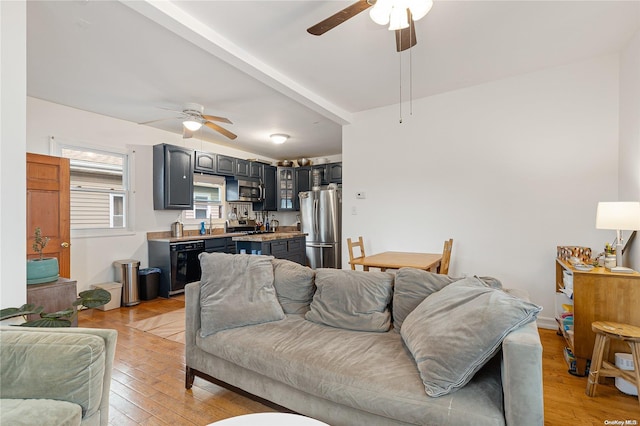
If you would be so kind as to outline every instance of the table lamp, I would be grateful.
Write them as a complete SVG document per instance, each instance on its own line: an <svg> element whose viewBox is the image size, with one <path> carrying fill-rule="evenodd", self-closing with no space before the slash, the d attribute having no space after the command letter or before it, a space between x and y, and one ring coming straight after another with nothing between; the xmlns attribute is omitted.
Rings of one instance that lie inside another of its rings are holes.
<svg viewBox="0 0 640 426"><path fill-rule="evenodd" d="M608 229L617 231L616 244L616 266L622 266L622 257L623 245L622 230L640 230L640 202L599 202L597 207L596 224L596 229Z"/></svg>

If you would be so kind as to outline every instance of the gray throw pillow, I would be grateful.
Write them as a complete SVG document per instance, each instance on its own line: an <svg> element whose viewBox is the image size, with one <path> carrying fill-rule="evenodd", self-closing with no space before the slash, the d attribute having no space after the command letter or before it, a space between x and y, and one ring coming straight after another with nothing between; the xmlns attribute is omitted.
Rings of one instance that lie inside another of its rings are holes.
<svg viewBox="0 0 640 426"><path fill-rule="evenodd" d="M391 322L390 314L388 306L390 302L393 288L393 275L385 272L372 271L368 272L360 271L328 269L322 268L316 270L316 276L315 281L317 289L310 307L310 311L306 313L305 318L310 321L334 327L359 331L385 332L389 330Z"/></svg>
<svg viewBox="0 0 640 426"><path fill-rule="evenodd" d="M222 330L284 319L285 316L276 296L275 290L273 286L274 276L271 256L249 255L235 255L219 253L201 253L199 256L202 272L200 288L201 317L201 336L205 337Z"/></svg>
<svg viewBox="0 0 640 426"><path fill-rule="evenodd" d="M477 277L468 277L451 284L428 297L412 312L408 315L401 329L401 336L415 360L427 394L433 397L444 395L454 391L468 383L476 372L498 351L505 336L513 330L536 319L538 313L542 308L532 303L512 296L501 290L490 287Z"/></svg>
<svg viewBox="0 0 640 426"><path fill-rule="evenodd" d="M285 314L304 314L309 311L309 306L313 298L315 291L315 286L314 282L315 272L313 269L285 259L273 259L272 263L274 271L274 285L278 300Z"/></svg>
<svg viewBox="0 0 640 426"><path fill-rule="evenodd" d="M459 279L460 278L453 278L447 275L437 274L413 268L400 268L396 274L394 288L392 307L394 328L399 331L405 318L427 297L433 293L439 291L447 285Z"/></svg>

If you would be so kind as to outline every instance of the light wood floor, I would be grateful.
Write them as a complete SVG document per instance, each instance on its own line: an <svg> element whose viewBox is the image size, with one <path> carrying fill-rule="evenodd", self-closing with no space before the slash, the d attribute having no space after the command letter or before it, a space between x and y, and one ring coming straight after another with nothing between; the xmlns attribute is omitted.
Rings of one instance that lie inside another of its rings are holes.
<svg viewBox="0 0 640 426"><path fill-rule="evenodd" d="M184 348L182 344L151 335L127 326L131 322L147 318L184 307L184 296L142 302L137 306L106 311L92 310L80 312L79 327L110 328L117 329L119 333L110 398L110 425L203 425L226 418L243 414L274 411L268 407L196 377L193 389L187 391L184 387ZM640 425L640 406L636 397L624 395L612 385L598 385L596 398L585 396L586 379L569 375L562 355L563 341L553 330L539 329L544 349L543 357L545 425L588 425L601 426L616 421L630 420L629 425Z"/></svg>

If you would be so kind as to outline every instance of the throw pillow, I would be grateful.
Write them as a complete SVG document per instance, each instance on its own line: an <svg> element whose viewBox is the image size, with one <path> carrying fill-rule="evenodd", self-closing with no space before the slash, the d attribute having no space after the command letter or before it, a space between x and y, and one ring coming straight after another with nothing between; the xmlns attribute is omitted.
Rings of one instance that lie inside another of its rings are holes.
<svg viewBox="0 0 640 426"><path fill-rule="evenodd" d="M273 259L272 263L274 271L274 285L279 303L282 307L285 314L304 314L309 311L309 306L313 298L315 291L315 286L314 281L315 273L313 269L285 259Z"/></svg>
<svg viewBox="0 0 640 426"><path fill-rule="evenodd" d="M428 297L412 312L408 315L401 329L401 336L415 360L427 394L433 397L444 395L454 391L468 383L476 372L498 351L505 336L513 330L536 319L538 313L542 308L532 303L512 296L499 289L492 288L477 277L468 277L451 284Z"/></svg>
<svg viewBox="0 0 640 426"><path fill-rule="evenodd" d="M273 284L274 276L271 256L249 255L235 255L219 253L201 253L199 256L202 272L200 288L201 317L201 336L205 337L222 330L283 319L285 315L277 299Z"/></svg>
<svg viewBox="0 0 640 426"><path fill-rule="evenodd" d="M399 331L403 323L408 314L414 310L426 297L459 279L451 277L447 275L437 274L413 268L402 268L396 273L392 306L394 328Z"/></svg>
<svg viewBox="0 0 640 426"><path fill-rule="evenodd" d="M317 289L310 307L310 311L306 313L305 318L310 321L334 327L359 331L365 331L384 332L389 330L391 322L389 307L393 286L393 275L385 272L374 271L370 272L347 270L325 269L316 269L316 285Z"/></svg>

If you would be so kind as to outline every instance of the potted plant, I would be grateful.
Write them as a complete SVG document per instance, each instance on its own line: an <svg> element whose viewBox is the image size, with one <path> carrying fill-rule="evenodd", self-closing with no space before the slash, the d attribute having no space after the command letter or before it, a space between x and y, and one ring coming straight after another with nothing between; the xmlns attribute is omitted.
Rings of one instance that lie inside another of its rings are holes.
<svg viewBox="0 0 640 426"><path fill-rule="evenodd" d="M55 281L59 278L59 267L57 258L43 258L43 251L50 239L49 237L43 237L42 232L40 227L35 227L35 238L32 247L35 252L39 254L39 259L27 259L27 284L37 284Z"/></svg>
<svg viewBox="0 0 640 426"><path fill-rule="evenodd" d="M64 310L52 313L44 313L42 305L37 307L33 304L26 304L18 308L8 308L0 310L0 321L14 317L23 316L26 322L17 325L29 327L70 327L72 323L77 316L77 306L81 305L88 309L102 306L110 302L111 298L110 292L101 288L94 288L96 289L87 290L79 293L79 298L68 308ZM39 315L40 318L28 321L26 315Z"/></svg>

